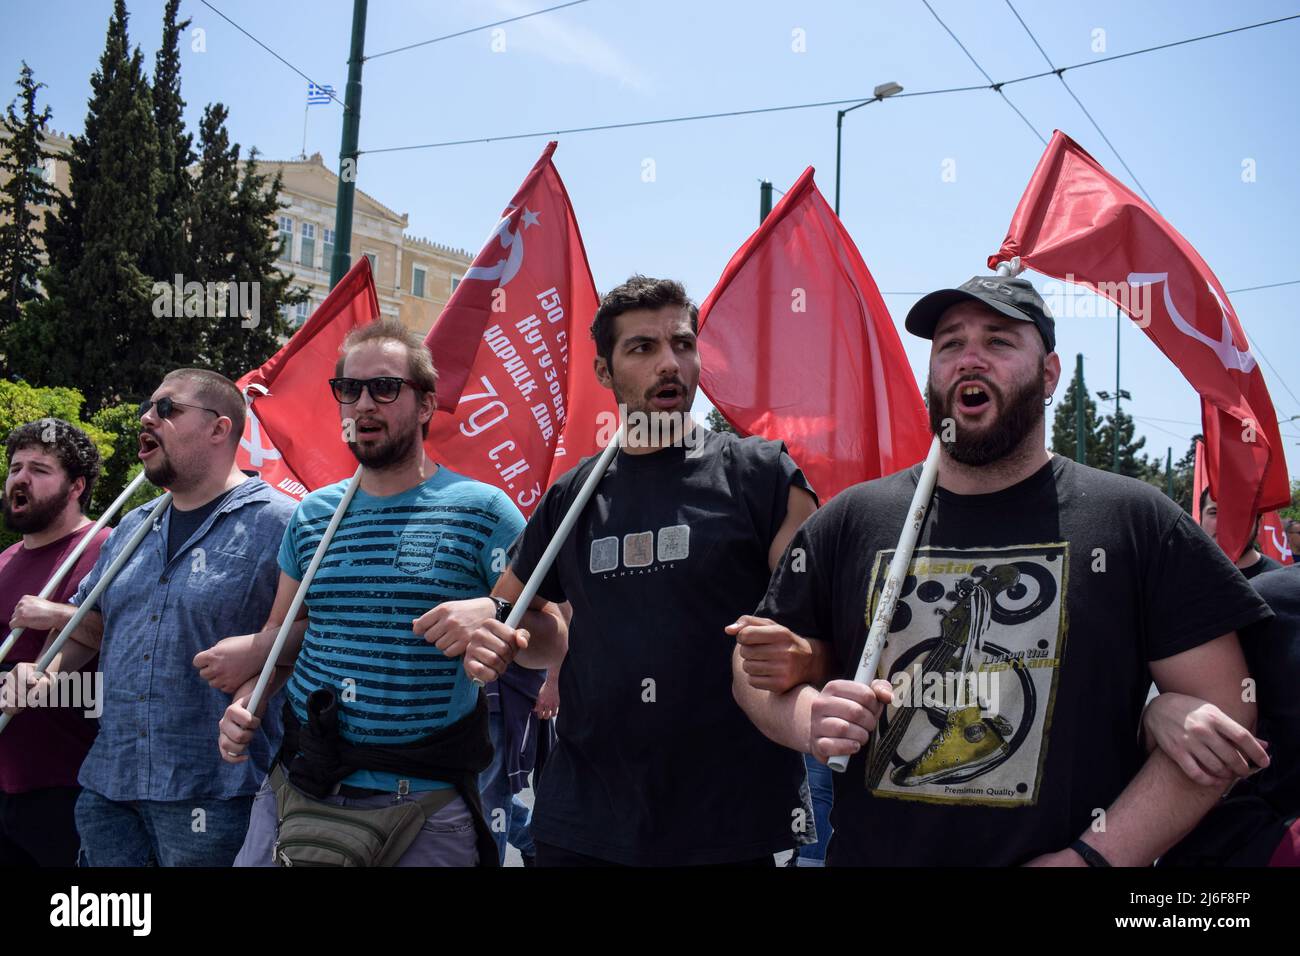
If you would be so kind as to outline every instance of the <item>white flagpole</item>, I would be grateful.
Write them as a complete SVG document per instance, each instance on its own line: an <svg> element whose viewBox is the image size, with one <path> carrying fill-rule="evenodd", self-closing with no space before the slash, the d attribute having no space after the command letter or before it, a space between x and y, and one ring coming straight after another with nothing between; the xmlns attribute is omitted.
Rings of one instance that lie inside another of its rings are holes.
<svg viewBox="0 0 1300 956"><path fill-rule="evenodd" d="M309 587L322 562L331 541L359 485L363 467L358 466L320 541L311 561L298 587L288 611L280 627L269 655L264 664L257 683L250 697L247 709L255 715L268 685L289 632L299 613Z"/></svg>
<svg viewBox="0 0 1300 956"><path fill-rule="evenodd" d="M615 455L624 442L626 426L624 422L601 454L592 470L587 477L553 537L548 544L533 572L524 586L505 622L506 627L517 628L544 580L560 550ZM475 685L484 686L482 681L471 678Z"/></svg>
<svg viewBox="0 0 1300 956"><path fill-rule="evenodd" d="M95 607L103 592L107 589L171 502L173 496L167 491L159 499L151 512L140 525L102 575L100 579L54 641L41 656L36 665L37 671L44 671L59 652L89 612ZM0 715L0 733L7 726L13 713ZM25 693L25 688L14 688L17 694Z"/></svg>
<svg viewBox="0 0 1300 956"><path fill-rule="evenodd" d="M117 498L104 512L51 577L37 596L41 599L47 599L57 590L64 578L76 564L94 538L123 506L145 480L143 469L126 487ZM19 627L13 629L0 647L0 664L4 661L26 628Z"/></svg>
<svg viewBox="0 0 1300 956"><path fill-rule="evenodd" d="M882 652L921 527L923 523L936 480L941 446L937 435L933 439L909 507L908 518L899 538L854 678L855 683L867 685L875 678ZM832 771L843 772L848 766L848 755L835 755L827 761Z"/></svg>
<svg viewBox="0 0 1300 956"><path fill-rule="evenodd" d="M902 587L929 504L937 478L940 450L939 437L935 436L932 440L918 483L909 507L908 519L901 532L853 681L867 686L876 676L886 637L890 628ZM1008 262L998 263L997 274L1007 276L1015 276L1024 270L1018 256ZM833 771L842 772L846 770L849 759L847 755L835 755L828 760L828 765Z"/></svg>

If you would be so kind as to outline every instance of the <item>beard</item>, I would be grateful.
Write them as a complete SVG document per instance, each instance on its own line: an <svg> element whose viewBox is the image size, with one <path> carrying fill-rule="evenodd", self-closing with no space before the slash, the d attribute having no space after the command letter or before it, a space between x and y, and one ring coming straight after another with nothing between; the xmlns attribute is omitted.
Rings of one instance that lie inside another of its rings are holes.
<svg viewBox="0 0 1300 956"><path fill-rule="evenodd" d="M695 391L687 387L680 375L659 379L652 387L643 391L616 381L613 389L616 401L627 412L627 440L631 447L646 444L679 445L694 426L691 411ZM679 408L670 410L658 409L652 399L667 386L674 386L679 392Z"/></svg>
<svg viewBox="0 0 1300 956"><path fill-rule="evenodd" d="M954 441L945 443L945 449L954 460L964 465L976 467L989 465L1001 460L1017 450L1026 438L1044 418L1042 391L1042 377L1044 362L1040 359L1038 374L1007 394L983 376L970 376L964 381L978 381L996 402L1000 411L997 417L980 431L963 433L958 429ZM955 420L952 407L956 398L955 389L945 398L927 380L926 393L932 434L942 435L946 418Z"/></svg>
<svg viewBox="0 0 1300 956"><path fill-rule="evenodd" d="M349 442L348 445L358 463L371 470L382 470L407 461L420 444L420 430L417 423L395 434L389 430L383 440L364 448L355 442Z"/></svg>
<svg viewBox="0 0 1300 956"><path fill-rule="evenodd" d="M147 480L157 488L174 489L177 481L178 475L177 469L166 453L160 450L156 461L145 463L143 467Z"/></svg>
<svg viewBox="0 0 1300 956"><path fill-rule="evenodd" d="M66 506L71 485L67 483L59 492L43 500L34 499L28 491L28 507L21 513L16 514L12 512L11 500L7 495L4 499L2 506L4 523L11 531L21 534L39 533L49 527Z"/></svg>

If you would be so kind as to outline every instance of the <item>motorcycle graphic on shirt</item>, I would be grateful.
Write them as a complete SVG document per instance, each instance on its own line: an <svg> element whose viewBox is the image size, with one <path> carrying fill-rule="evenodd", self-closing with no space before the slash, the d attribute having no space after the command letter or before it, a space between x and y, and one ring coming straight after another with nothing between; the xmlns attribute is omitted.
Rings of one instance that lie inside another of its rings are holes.
<svg viewBox="0 0 1300 956"><path fill-rule="evenodd" d="M1009 806L1036 804L1046 754L1060 663L1066 637L1065 590L1067 579L1068 543L1055 543L996 549L916 548L884 650L878 675L894 685L894 701L885 711L869 745L864 784L877 796L933 802ZM878 553L872 573L864 629L869 626L892 556L892 550Z"/></svg>

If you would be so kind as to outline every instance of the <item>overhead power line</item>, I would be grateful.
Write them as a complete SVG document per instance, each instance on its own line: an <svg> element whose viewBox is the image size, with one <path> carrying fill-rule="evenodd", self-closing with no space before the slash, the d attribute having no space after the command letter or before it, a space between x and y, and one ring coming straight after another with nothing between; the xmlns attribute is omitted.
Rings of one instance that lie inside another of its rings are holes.
<svg viewBox="0 0 1300 956"><path fill-rule="evenodd" d="M861 102L865 97L858 96L845 99L683 116L637 121L633 121L487 137L363 150L358 152L366 154L385 153L504 141L660 125L766 113L799 110ZM899 99L909 96L925 96L985 89L981 86L948 88L897 94L888 99Z"/></svg>
<svg viewBox="0 0 1300 956"><path fill-rule="evenodd" d="M367 55L364 59L371 60L397 53L436 43L530 18L587 2L589 0L571 0L569 2L467 29L377 53Z"/></svg>
<svg viewBox="0 0 1300 956"><path fill-rule="evenodd" d="M256 37L206 0L199 0L207 7L224 20L290 69L328 95L333 100L346 109L346 104L335 95L332 89L318 83L304 72Z"/></svg>
<svg viewBox="0 0 1300 956"><path fill-rule="evenodd" d="M753 115L859 103L873 97L861 96L827 101L750 109L734 110L647 120L591 125L563 129L555 128L533 132L496 135L363 150L358 152L373 154L449 147L552 136L623 129ZM1299 19L1300 13L1279 18L1114 55L993 83L902 93L887 97L891 101L911 97L952 94L981 90L996 90L1012 84L1059 74L1067 71L1108 62Z"/></svg>
<svg viewBox="0 0 1300 956"><path fill-rule="evenodd" d="M1010 0L1005 0L1006 4L1068 93L1116 157L1149 204L1158 210L1152 197L1095 119L1066 81L1062 72L1057 71L1053 62Z"/></svg>
<svg viewBox="0 0 1300 956"><path fill-rule="evenodd" d="M1048 145L1047 141L1038 130L1010 100L1002 89L1002 85L994 82L992 78L982 67L956 35L938 15L927 0L921 1L934 18L949 35L971 62L990 84L990 88L997 92L1011 109L1017 114L1044 146Z"/></svg>

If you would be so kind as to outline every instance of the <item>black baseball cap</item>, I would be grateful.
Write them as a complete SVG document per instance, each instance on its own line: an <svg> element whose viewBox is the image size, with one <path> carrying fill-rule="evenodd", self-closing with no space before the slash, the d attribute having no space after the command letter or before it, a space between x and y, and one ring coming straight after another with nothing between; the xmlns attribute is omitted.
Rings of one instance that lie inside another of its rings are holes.
<svg viewBox="0 0 1300 956"><path fill-rule="evenodd" d="M941 316L948 308L963 301L977 301L1010 318L1033 323L1041 334L1048 354L1055 350L1054 320L1046 304L1028 280L998 275L986 276L975 276L955 289L944 289L927 294L912 307L905 320L905 329L918 337L932 339Z"/></svg>

